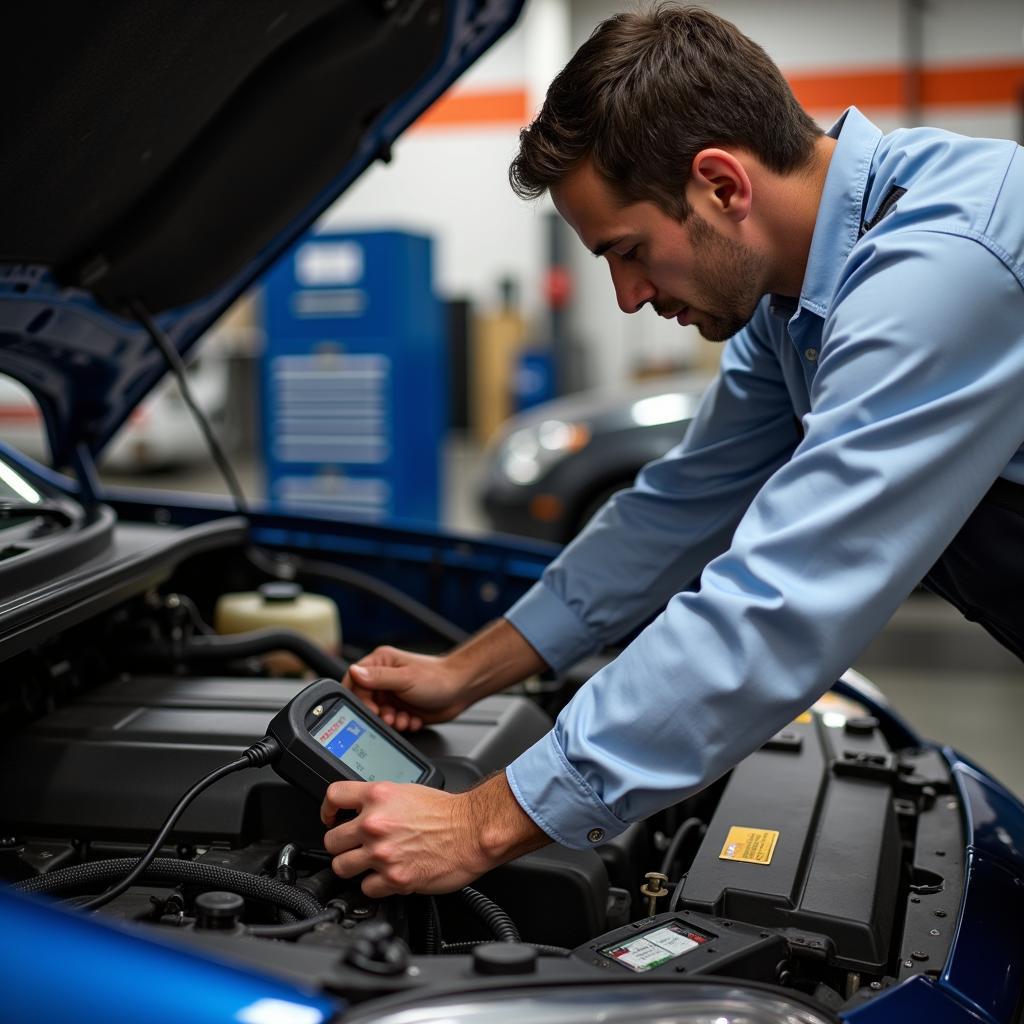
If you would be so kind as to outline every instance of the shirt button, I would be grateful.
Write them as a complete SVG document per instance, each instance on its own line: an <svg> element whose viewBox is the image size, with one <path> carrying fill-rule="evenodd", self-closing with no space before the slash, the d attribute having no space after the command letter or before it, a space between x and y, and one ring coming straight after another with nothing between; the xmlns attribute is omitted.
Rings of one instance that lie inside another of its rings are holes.
<svg viewBox="0 0 1024 1024"><path fill-rule="evenodd" d="M604 839L605 833L603 829L599 828L594 828L589 831L587 837L589 842L594 843L599 843Z"/></svg>
<svg viewBox="0 0 1024 1024"><path fill-rule="evenodd" d="M806 359L811 362L816 362L818 355L818 351L813 348L807 348L804 353Z"/></svg>

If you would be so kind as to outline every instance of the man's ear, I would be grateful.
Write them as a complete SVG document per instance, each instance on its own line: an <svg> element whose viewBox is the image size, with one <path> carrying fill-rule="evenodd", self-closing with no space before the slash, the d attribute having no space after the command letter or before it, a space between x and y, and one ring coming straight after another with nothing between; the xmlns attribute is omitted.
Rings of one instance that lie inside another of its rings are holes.
<svg viewBox="0 0 1024 1024"><path fill-rule="evenodd" d="M740 158L728 151L716 148L708 148L701 151L695 156L691 166L691 175L687 190L690 203L704 208L706 212L723 216L736 222L742 221L750 214L752 199L752 184Z"/></svg>

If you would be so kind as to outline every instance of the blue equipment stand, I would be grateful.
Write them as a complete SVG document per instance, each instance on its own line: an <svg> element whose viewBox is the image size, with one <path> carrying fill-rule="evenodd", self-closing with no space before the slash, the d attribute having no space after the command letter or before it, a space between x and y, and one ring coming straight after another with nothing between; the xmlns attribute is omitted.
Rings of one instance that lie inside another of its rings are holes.
<svg viewBox="0 0 1024 1024"><path fill-rule="evenodd" d="M261 376L263 451L268 498L276 508L328 513L375 522L399 519L435 525L439 520L441 451L446 426L447 350L442 306L432 290L432 243L429 238L396 231L306 236L273 268L264 280L266 343Z"/></svg>

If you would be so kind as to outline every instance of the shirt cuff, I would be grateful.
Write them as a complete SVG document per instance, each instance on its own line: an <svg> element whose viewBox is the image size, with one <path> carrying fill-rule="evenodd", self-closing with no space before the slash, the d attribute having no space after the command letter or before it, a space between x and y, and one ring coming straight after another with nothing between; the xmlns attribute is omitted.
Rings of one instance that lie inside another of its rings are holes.
<svg viewBox="0 0 1024 1024"><path fill-rule="evenodd" d="M602 642L592 636L586 626L564 602L544 581L539 581L505 613L504 618L510 622L540 655L548 666L555 672L563 671L599 648Z"/></svg>
<svg viewBox="0 0 1024 1024"><path fill-rule="evenodd" d="M611 812L565 757L554 732L550 732L506 768L506 777L513 794L523 809L546 834L560 844L573 849L584 849L598 846L624 831L629 825Z"/></svg>

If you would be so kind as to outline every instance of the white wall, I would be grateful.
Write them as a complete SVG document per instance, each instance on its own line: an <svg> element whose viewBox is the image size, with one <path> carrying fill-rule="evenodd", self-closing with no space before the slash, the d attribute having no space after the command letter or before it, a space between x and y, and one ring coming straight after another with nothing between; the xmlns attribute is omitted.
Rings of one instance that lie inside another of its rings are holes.
<svg viewBox="0 0 1024 1024"><path fill-rule="evenodd" d="M507 182L508 165L518 149L518 126L498 125L489 127L450 126L411 130L396 143L390 165L373 165L320 220L320 230L347 230L396 226L432 234L435 240L435 281L440 294L448 298L468 297L483 308L498 305L500 279L516 278L528 314L539 307L543 247L540 218L541 208L528 207L513 194ZM523 13L516 27L472 67L453 88L458 91L522 88L530 81L530 66L551 64L550 51L534 62L527 58L527 40L540 30L542 40L533 39L533 49L547 51L542 39L551 37L550 13L542 3ZM568 48L567 18L563 48Z"/></svg>
<svg viewBox="0 0 1024 1024"><path fill-rule="evenodd" d="M433 233L437 244L437 282L443 295L468 297L484 307L497 301L497 280L508 275L519 280L527 314L538 312L544 248L541 213L551 208L546 201L525 205L509 191L506 168L517 148L517 129L509 124L482 128L446 127L411 132L396 145L393 164L373 167L323 219L329 227L406 226ZM891 0L706 0L705 5L731 20L760 43L787 73L799 74L892 68L901 64L906 44L902 3ZM645 312L629 318L618 312L604 265L578 247L572 259L577 283L572 325L591 353L592 376L597 384L621 381L639 362L691 357L706 344L693 333ZM630 5L620 0L531 0L518 26L464 77L455 89L527 88L532 108L540 104L544 87L571 52L601 19ZM1024 7L1019 0L929 0L924 14L923 37L925 64L1024 59ZM968 134L1013 137L1019 133L1021 114L1009 106L925 109L924 121ZM899 111L865 111L886 131L902 123ZM829 124L841 110L813 110L820 123Z"/></svg>
<svg viewBox="0 0 1024 1024"><path fill-rule="evenodd" d="M706 0L702 5L732 21L761 45L786 73L807 74L853 69L891 68L901 63L905 42L901 3L888 0L718 0ZM574 309L574 333L588 340L596 382L609 385L627 376L637 363L666 362L707 354L707 344L693 328L683 328L659 318L648 308L631 317L618 311L604 262L595 260L581 246L574 251L573 268L579 300ZM1024 54L1024 6L1017 0L929 0L924 18L924 63L953 63L980 60L1020 60ZM1021 112L1002 106L994 108L926 108L924 121L968 135L1018 137ZM574 0L572 10L572 38L574 50L600 20L633 5L613 0ZM885 131L905 123L896 111L864 111ZM812 110L821 125L829 126L842 110Z"/></svg>

